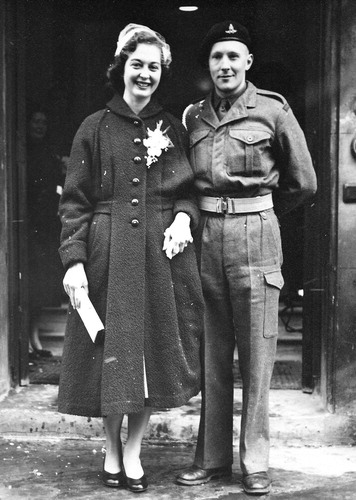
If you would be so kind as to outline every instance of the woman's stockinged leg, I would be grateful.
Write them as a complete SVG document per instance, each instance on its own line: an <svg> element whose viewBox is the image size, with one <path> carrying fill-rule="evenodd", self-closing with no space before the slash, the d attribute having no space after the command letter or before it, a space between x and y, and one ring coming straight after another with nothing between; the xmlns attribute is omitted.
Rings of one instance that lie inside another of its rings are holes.
<svg viewBox="0 0 356 500"><path fill-rule="evenodd" d="M122 463L122 454L121 439L120 435L123 418L123 414L114 414L103 417L103 421L105 429L106 437L105 471L114 474L120 472Z"/></svg>
<svg viewBox="0 0 356 500"><path fill-rule="evenodd" d="M124 449L123 458L123 462L126 474L129 478L138 479L142 477L144 473L141 465L140 456L142 440L152 411L152 409L146 406L141 412L128 414L128 430L127 441Z"/></svg>

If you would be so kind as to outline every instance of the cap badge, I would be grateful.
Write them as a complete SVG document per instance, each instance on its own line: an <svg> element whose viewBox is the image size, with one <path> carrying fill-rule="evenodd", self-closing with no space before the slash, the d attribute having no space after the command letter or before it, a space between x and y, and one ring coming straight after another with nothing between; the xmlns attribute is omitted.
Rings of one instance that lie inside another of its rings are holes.
<svg viewBox="0 0 356 500"><path fill-rule="evenodd" d="M232 26L234 25L230 24L228 30L224 31L228 34L233 34L237 32L237 30Z"/></svg>

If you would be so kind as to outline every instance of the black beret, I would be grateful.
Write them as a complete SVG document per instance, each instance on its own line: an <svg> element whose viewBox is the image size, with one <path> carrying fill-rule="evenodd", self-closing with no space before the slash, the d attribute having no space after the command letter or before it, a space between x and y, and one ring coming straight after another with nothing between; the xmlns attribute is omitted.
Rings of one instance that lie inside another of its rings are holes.
<svg viewBox="0 0 356 500"><path fill-rule="evenodd" d="M215 24L212 26L203 40L200 48L199 57L200 63L204 66L207 64L212 46L219 41L225 41L234 40L245 44L250 50L251 42L249 33L246 27L235 21L229 20Z"/></svg>

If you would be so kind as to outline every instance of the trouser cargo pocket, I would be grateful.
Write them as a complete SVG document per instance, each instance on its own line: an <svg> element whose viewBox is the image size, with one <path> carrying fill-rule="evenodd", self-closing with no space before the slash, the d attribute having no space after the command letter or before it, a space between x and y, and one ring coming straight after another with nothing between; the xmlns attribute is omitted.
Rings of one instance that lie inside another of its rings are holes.
<svg viewBox="0 0 356 500"><path fill-rule="evenodd" d="M263 336L266 338L271 338L278 335L278 312L280 291L284 284L284 280L280 269L273 270L264 272L265 299L264 310L264 323Z"/></svg>

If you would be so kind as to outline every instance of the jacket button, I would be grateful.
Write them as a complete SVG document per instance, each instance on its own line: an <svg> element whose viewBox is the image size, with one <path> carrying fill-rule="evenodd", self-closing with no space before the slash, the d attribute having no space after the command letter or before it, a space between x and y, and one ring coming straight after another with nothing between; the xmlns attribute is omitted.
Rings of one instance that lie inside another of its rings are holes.
<svg viewBox="0 0 356 500"><path fill-rule="evenodd" d="M131 202L132 206L137 206L139 204L139 200L135 198L131 200Z"/></svg>
<svg viewBox="0 0 356 500"><path fill-rule="evenodd" d="M139 223L138 219L133 219L131 222L132 227L136 227L140 224Z"/></svg>
<svg viewBox="0 0 356 500"><path fill-rule="evenodd" d="M140 164L142 162L142 158L138 156L135 156L133 160L135 164Z"/></svg>
<svg viewBox="0 0 356 500"><path fill-rule="evenodd" d="M141 139L137 137L137 139L136 137L133 141L135 145L139 145L143 142L142 141Z"/></svg>
<svg viewBox="0 0 356 500"><path fill-rule="evenodd" d="M134 178L132 181L132 183L134 186L138 186L140 183L140 182L139 178Z"/></svg>
<svg viewBox="0 0 356 500"><path fill-rule="evenodd" d="M246 136L248 137L246 138L248 142L252 142L253 140L253 136L252 135L248 135L250 136Z"/></svg>
<svg viewBox="0 0 356 500"><path fill-rule="evenodd" d="M136 120L133 122L136 127L139 127L140 126L140 122L137 120Z"/></svg>

